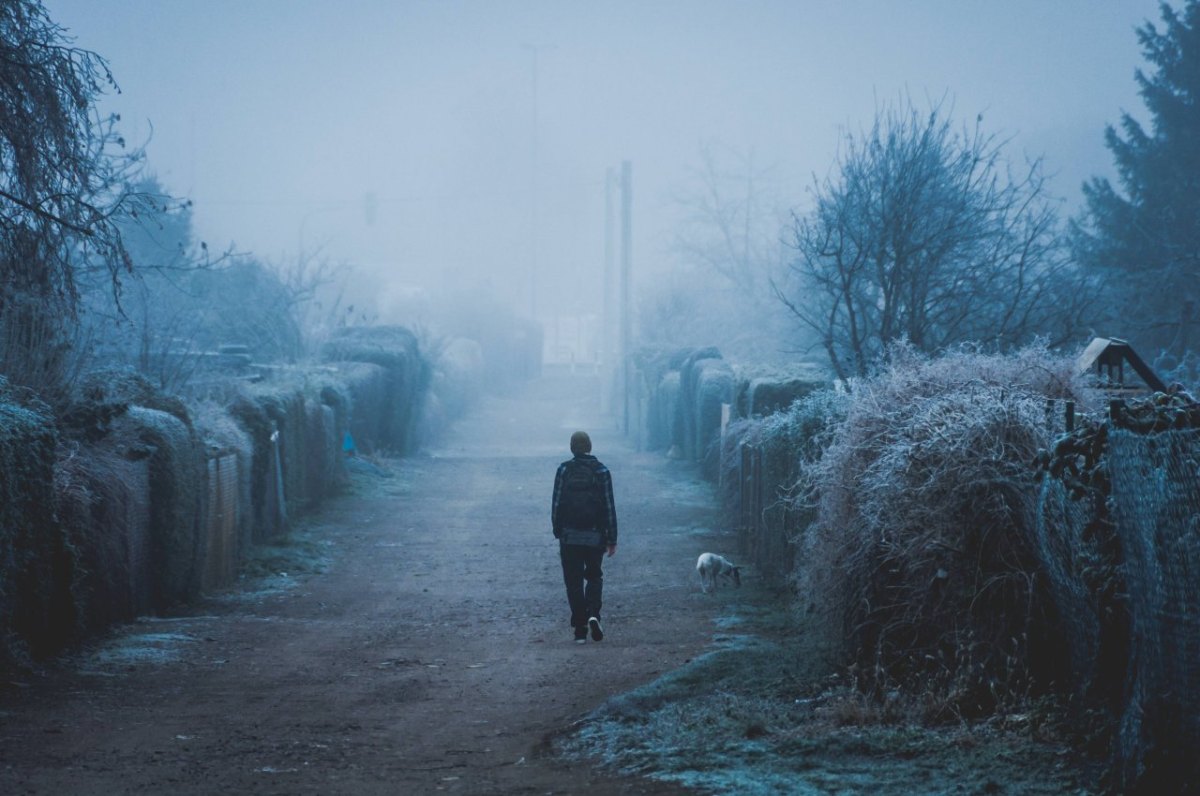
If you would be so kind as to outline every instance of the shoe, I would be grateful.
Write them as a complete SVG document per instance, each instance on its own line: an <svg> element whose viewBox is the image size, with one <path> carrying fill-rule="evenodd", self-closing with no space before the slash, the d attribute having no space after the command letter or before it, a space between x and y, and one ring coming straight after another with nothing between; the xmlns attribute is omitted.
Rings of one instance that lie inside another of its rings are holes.
<svg viewBox="0 0 1200 796"><path fill-rule="evenodd" d="M603 629L599 620L598 617L591 617L588 621L588 627L590 628L592 639L597 642L602 640L604 637Z"/></svg>
<svg viewBox="0 0 1200 796"><path fill-rule="evenodd" d="M586 627L579 627L575 629L574 638L576 644L582 644L586 643L587 631Z"/></svg>

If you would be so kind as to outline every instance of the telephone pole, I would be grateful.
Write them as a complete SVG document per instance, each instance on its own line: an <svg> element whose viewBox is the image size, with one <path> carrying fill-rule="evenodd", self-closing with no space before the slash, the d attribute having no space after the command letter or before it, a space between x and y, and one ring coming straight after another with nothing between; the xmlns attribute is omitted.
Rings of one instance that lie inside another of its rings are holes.
<svg viewBox="0 0 1200 796"><path fill-rule="evenodd" d="M532 53L532 120L530 220L531 248L529 268L529 303L531 320L537 320L537 294L539 239L539 208L538 195L539 147L538 132L539 110L539 55L542 50L553 49L553 45L541 45L525 43L522 48Z"/></svg>
<svg viewBox="0 0 1200 796"><path fill-rule="evenodd" d="M628 436L630 423L630 354L632 323L631 302L632 242L632 163L627 160L622 162L621 173L621 262L620 285L620 341L619 345L623 402L623 432Z"/></svg>
<svg viewBox="0 0 1200 796"><path fill-rule="evenodd" d="M614 241L615 233L614 193L617 184L616 170L610 167L605 172L605 217L603 283L603 310L600 334L600 360L602 364L601 397L601 410L606 414L612 411L612 400L617 378L616 364L618 357L616 342L616 325L614 321L615 251Z"/></svg>

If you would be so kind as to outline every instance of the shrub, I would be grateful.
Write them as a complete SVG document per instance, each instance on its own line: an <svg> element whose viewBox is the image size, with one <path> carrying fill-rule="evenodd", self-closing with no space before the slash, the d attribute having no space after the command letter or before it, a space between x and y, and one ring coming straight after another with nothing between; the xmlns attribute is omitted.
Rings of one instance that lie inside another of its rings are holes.
<svg viewBox="0 0 1200 796"><path fill-rule="evenodd" d="M201 535L202 504L204 493L204 454L198 439L190 427L174 415L135 405L126 413L136 438L149 449L150 533L151 592L154 606L157 610L192 599L200 593L205 542Z"/></svg>
<svg viewBox="0 0 1200 796"><path fill-rule="evenodd" d="M47 407L31 401L19 402L0 377L0 662L19 663L57 651L74 631L74 610L69 589L74 573L74 551L56 519L53 472L57 435Z"/></svg>
<svg viewBox="0 0 1200 796"><path fill-rule="evenodd" d="M415 449L417 424L420 418L419 405L429 387L432 376L431 364L420 354L417 337L407 329L397 326L349 327L338 330L322 348L322 357L329 362L361 362L374 364L383 368L389 412L385 412L376 443L380 448L402 454Z"/></svg>
<svg viewBox="0 0 1200 796"><path fill-rule="evenodd" d="M232 578L236 563L248 555L253 539L252 475L254 464L254 446L249 433L237 424L224 407L213 402L199 402L192 409L196 427L205 445L207 458L208 510L206 520L207 545L205 588L223 584ZM226 472L231 458L236 464L236 472Z"/></svg>
<svg viewBox="0 0 1200 796"><path fill-rule="evenodd" d="M793 569L795 548L804 540L803 530L812 522L813 510L797 491L800 468L819 457L828 440L831 428L844 413L845 396L827 389L816 391L794 402L784 411L731 423L725 437L724 464L729 473L723 475L725 505L736 506L738 525L745 535L742 541L743 551L763 574L786 576ZM739 473L735 478L731 473L743 465L742 448L753 448L761 463L761 485L754 485L752 473ZM749 486L751 494L744 493Z"/></svg>
<svg viewBox="0 0 1200 796"><path fill-rule="evenodd" d="M802 467L805 497L816 512L805 547L801 579L814 596L814 605L842 624L860 686L881 694L899 684L938 688L946 694L945 709L956 714L977 713L1054 676L1065 657L1057 653L1031 666L1030 650L1054 641L1055 618L1033 547L1037 494L1033 462L1040 449L1050 448L1052 431L1047 414L1047 399L1072 399L1085 409L1096 402L1076 376L1072 361L1035 346L1004 356L985 355L965 347L931 360L897 345L878 374L852 384L844 418L836 424L828 450Z"/></svg>
<svg viewBox="0 0 1200 796"><path fill-rule="evenodd" d="M63 441L60 445L54 473L58 516L78 557L72 585L77 625L83 634L98 632L116 622L127 621L152 610L149 567L150 490L147 451L142 445L130 446L117 435L93 442Z"/></svg>
<svg viewBox="0 0 1200 796"><path fill-rule="evenodd" d="M424 341L421 347L424 358L430 361L431 376L428 388L421 398L419 443L424 444L436 438L451 422L464 416L482 394L484 369L483 349L476 340L458 337Z"/></svg>

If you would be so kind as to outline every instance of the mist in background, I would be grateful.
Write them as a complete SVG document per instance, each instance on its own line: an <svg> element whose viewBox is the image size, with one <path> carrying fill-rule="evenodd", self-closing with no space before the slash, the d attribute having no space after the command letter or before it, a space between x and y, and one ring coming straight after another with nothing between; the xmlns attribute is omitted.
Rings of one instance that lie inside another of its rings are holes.
<svg viewBox="0 0 1200 796"><path fill-rule="evenodd" d="M1158 14L1155 0L968 3L937 0L914 2L384 2L48 0L49 14L83 46L106 57L121 88L102 107L121 114L127 139L147 144L148 166L169 192L192 199L195 231L213 250L230 246L280 263L310 252L354 267L347 301L373 302L381 321L417 287L477 289L501 298L522 314L544 316L598 313L605 248L605 172L627 159L633 165L633 255L635 282L656 278L679 264L678 237L706 150L753 158L763 192L785 209L806 210L813 176L823 177L833 163L841 131L869 127L879 105L907 95L919 104L944 100L964 125L982 114L986 128L1007 138L1010 157L1042 157L1068 212L1080 202L1080 185L1088 176L1112 173L1102 131L1125 110L1140 110L1132 73L1141 62L1134 28Z"/></svg>

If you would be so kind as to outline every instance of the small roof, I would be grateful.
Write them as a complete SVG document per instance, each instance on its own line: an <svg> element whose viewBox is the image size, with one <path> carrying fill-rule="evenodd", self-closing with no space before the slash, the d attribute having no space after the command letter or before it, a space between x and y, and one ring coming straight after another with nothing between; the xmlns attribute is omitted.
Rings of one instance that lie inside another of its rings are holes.
<svg viewBox="0 0 1200 796"><path fill-rule="evenodd" d="M1123 365L1128 364L1152 391L1166 392L1166 386L1126 341L1118 338L1106 338L1096 337L1085 349L1076 362L1077 370L1080 374L1093 370L1099 374L1103 368L1118 368L1123 375ZM1125 386L1122 382L1119 386Z"/></svg>

